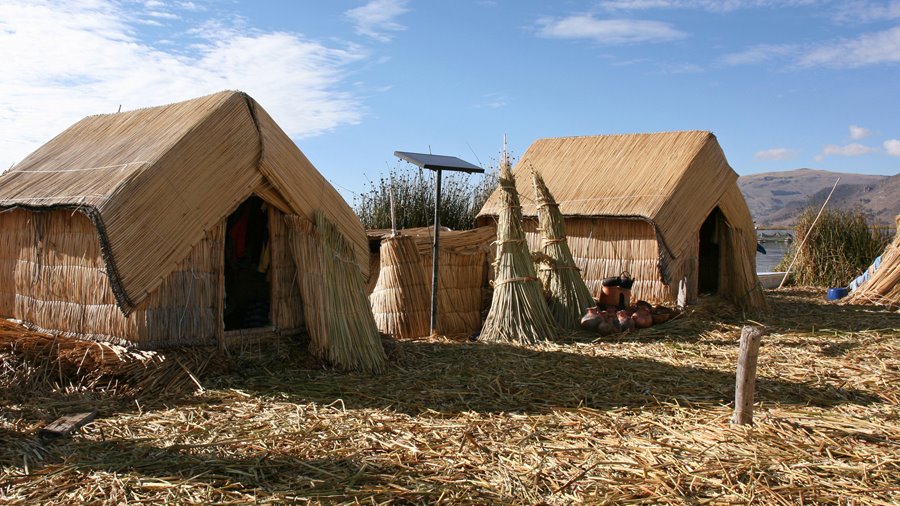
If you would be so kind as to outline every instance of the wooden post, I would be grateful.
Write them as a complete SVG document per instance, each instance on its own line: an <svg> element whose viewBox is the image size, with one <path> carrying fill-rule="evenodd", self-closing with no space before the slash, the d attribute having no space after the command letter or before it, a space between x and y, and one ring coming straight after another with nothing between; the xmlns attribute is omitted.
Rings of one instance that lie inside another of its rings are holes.
<svg viewBox="0 0 900 506"><path fill-rule="evenodd" d="M753 408L757 367L757 362L761 341L764 331L762 327L754 326L744 326L741 331L740 348L736 374L736 385L733 424L753 424Z"/></svg>

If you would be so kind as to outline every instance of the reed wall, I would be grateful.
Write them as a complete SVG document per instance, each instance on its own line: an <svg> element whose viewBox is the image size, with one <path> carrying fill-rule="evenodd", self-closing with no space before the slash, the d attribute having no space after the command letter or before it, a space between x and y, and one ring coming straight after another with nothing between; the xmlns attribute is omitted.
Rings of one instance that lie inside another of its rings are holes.
<svg viewBox="0 0 900 506"><path fill-rule="evenodd" d="M675 300L677 287L665 284L660 274L659 263L659 250L654 226L643 220L575 217L566 219L565 223L569 244L575 264L581 271L583 278L594 298L601 294L601 280L607 277L617 276L626 271L634 277L635 283L632 289L632 298L657 303ZM532 251L540 251L541 237L536 219L525 219L526 238ZM682 273L681 265L675 264L671 271L676 277Z"/></svg>
<svg viewBox="0 0 900 506"><path fill-rule="evenodd" d="M491 243L496 239L493 229L481 227L474 229L459 231L441 230L440 235L438 310L437 331L447 335L477 332L481 327L481 314L490 273L490 261L493 250ZM430 302L432 277L433 229L429 227L402 229L399 233L414 240L424 273L425 290L427 294L430 320ZM384 263L380 260L382 252L376 251L371 254L373 268L372 272L377 276ZM369 230L370 241L380 241L389 237L390 230ZM370 280L367 294L374 292L376 280ZM381 309L373 303L373 309L377 314Z"/></svg>
<svg viewBox="0 0 900 506"><path fill-rule="evenodd" d="M483 292L487 279L488 257L485 247L441 248L439 252L439 266L438 311L437 330L441 333L447 335L475 332L481 328L481 313L483 302ZM432 280L432 253L431 244L419 243L420 253L425 268L429 298L431 292L430 288Z"/></svg>
<svg viewBox="0 0 900 506"><path fill-rule="evenodd" d="M300 329L304 326L302 298L296 281L298 274L296 265L291 255L288 239L288 231L284 218L285 214L270 205L269 210L270 250L271 258L270 270L271 288L271 315L273 324L277 329L288 330Z"/></svg>
<svg viewBox="0 0 900 506"><path fill-rule="evenodd" d="M21 224L27 222L26 211L19 209L0 210L0 317L10 318L14 316L16 287L15 282L15 273L19 257Z"/></svg>
<svg viewBox="0 0 900 506"><path fill-rule="evenodd" d="M36 212L17 209L0 214L0 231L10 242L4 241L1 249L4 287L15 287L11 298L7 289L3 293L3 313L45 330L70 336L110 342L147 349L176 345L214 343L221 312L218 299L219 261L223 246L221 225L206 235L145 300L127 319L118 307L105 270L96 229L86 215L70 209Z"/></svg>

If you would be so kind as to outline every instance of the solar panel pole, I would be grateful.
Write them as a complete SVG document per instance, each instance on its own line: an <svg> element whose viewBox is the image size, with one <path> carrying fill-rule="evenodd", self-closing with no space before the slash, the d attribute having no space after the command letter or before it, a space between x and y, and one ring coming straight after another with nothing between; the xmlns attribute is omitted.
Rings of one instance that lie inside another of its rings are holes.
<svg viewBox="0 0 900 506"><path fill-rule="evenodd" d="M442 171L436 168L435 198L434 221L433 252L432 281L431 307L430 332L432 336L436 333L437 325L438 292L439 276L439 262L438 258L439 252L439 237L440 219L441 197L441 177Z"/></svg>
<svg viewBox="0 0 900 506"><path fill-rule="evenodd" d="M432 286L431 314L430 329L432 335L437 332L439 268L439 239L441 196L441 182L442 170L472 173L484 173L484 169L454 157L439 155L395 151L394 155L401 159L424 169L436 171L435 192L434 226L433 247Z"/></svg>

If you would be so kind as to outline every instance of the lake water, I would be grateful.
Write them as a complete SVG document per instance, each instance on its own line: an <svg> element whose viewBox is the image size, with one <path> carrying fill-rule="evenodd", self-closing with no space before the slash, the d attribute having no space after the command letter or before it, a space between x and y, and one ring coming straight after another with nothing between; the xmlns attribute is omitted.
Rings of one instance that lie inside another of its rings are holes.
<svg viewBox="0 0 900 506"><path fill-rule="evenodd" d="M779 263L786 253L790 243L780 242L767 242L762 244L768 254L763 254L757 251L756 260L756 272L771 272L775 270L775 266Z"/></svg>
<svg viewBox="0 0 900 506"><path fill-rule="evenodd" d="M792 243L781 240L772 240L759 243L766 249L767 255L757 252L756 259L756 272L774 272L776 264L780 263ZM788 235L793 236L793 229L773 229L771 230L760 230L757 234L758 240L764 239L763 234L770 237L774 236L783 237Z"/></svg>

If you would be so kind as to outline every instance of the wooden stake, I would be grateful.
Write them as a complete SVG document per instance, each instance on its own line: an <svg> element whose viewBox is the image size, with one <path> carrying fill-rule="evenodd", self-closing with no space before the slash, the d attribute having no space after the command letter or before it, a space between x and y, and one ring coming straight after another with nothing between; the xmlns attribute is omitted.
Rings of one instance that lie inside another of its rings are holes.
<svg viewBox="0 0 900 506"><path fill-rule="evenodd" d="M757 367L757 362L761 341L764 331L762 327L754 326L744 326L741 332L739 356L736 375L736 386L733 423L738 424L752 424L753 418L753 408Z"/></svg>

